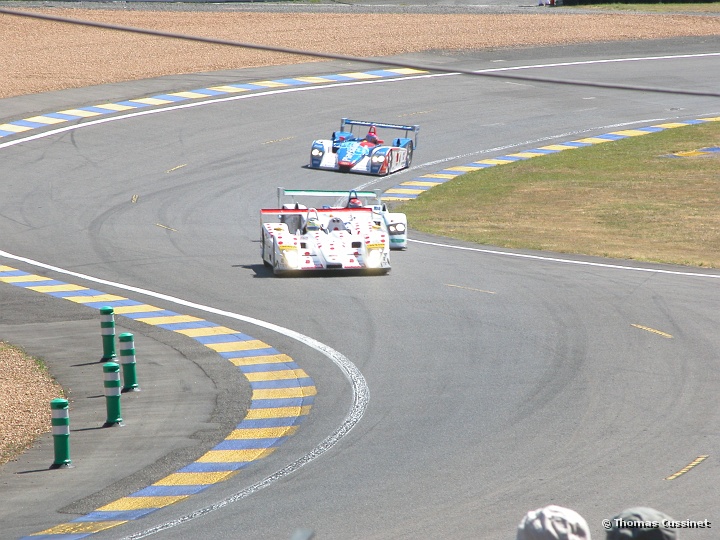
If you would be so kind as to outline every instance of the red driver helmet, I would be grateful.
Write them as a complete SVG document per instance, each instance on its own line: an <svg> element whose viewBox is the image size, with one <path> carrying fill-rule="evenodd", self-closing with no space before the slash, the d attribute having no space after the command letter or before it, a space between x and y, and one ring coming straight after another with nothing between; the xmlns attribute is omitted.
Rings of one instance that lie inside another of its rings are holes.
<svg viewBox="0 0 720 540"><path fill-rule="evenodd" d="M356 198L351 198L348 203L348 208L361 208L362 204L360 200Z"/></svg>

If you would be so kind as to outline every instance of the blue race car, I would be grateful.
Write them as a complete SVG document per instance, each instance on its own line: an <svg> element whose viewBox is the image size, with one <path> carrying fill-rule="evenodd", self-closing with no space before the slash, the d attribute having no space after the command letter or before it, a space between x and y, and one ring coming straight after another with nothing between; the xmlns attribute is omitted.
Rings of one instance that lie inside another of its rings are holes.
<svg viewBox="0 0 720 540"><path fill-rule="evenodd" d="M410 167L414 150L417 146L418 125L399 125L342 118L340 130L332 133L332 138L312 141L309 168L336 170L343 172L353 172L383 176L404 168ZM378 137L377 128L404 131L404 137L395 137L388 144ZM353 126L364 126L369 128L366 135L357 135L353 133Z"/></svg>

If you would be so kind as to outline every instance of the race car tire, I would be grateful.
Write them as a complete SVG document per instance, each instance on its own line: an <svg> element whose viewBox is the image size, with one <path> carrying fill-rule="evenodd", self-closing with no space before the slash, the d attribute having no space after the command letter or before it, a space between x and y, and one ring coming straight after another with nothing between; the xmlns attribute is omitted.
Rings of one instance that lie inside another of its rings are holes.
<svg viewBox="0 0 720 540"><path fill-rule="evenodd" d="M406 159L405 168L410 168L412 161L414 147L413 149L413 143L414 142L410 141L407 146L407 155Z"/></svg>

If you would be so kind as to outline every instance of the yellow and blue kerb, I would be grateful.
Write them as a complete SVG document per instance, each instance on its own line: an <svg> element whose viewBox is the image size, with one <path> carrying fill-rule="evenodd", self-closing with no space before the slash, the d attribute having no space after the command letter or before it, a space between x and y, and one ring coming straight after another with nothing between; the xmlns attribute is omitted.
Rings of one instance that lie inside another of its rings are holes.
<svg viewBox="0 0 720 540"><path fill-rule="evenodd" d="M240 93L273 89L342 82L361 81L427 73L428 72L410 68L393 68L361 72L350 72L318 76L298 77L258 81L247 83L225 84L200 89L167 93L110 103L105 103L48 113L0 124L0 139L34 130L55 126L59 124L141 109L147 107L172 105L193 100L200 100L232 95Z"/></svg>
<svg viewBox="0 0 720 540"><path fill-rule="evenodd" d="M76 540L141 517L200 492L212 485L228 479L252 463L272 453L288 438L294 434L311 409L317 392L313 380L291 358L265 343L241 332L196 317L181 314L119 296L0 265L0 282L61 298L93 308L112 307L115 314L189 337L218 353L237 367L249 381L252 397L246 416L226 438L196 461L141 490L110 503L74 520L31 535L25 539Z"/></svg>

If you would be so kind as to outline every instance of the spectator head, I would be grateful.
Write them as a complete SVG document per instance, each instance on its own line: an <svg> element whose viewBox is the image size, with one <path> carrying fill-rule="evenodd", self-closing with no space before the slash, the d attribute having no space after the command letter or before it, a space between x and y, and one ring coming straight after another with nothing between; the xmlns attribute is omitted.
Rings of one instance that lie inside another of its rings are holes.
<svg viewBox="0 0 720 540"><path fill-rule="evenodd" d="M663 526L663 520L671 520L673 519L661 512L651 508L643 507L634 507L623 511L611 519L611 528L607 531L606 540L676 540L677 536L675 530Z"/></svg>
<svg viewBox="0 0 720 540"><path fill-rule="evenodd" d="M591 540L589 528L585 519L576 512L570 509L554 505L550 505L527 513L520 522L517 532L516 540Z"/></svg>

